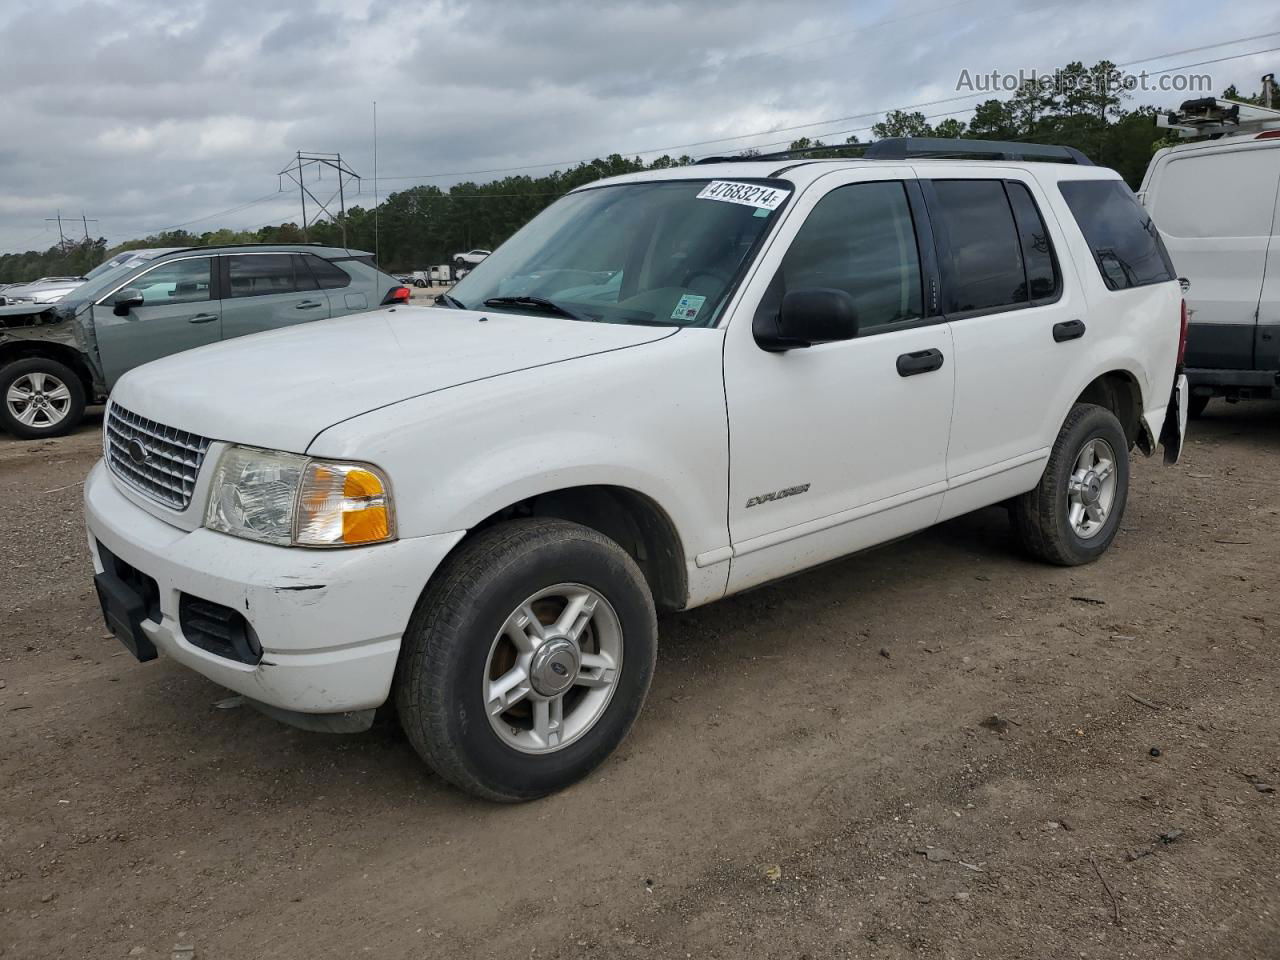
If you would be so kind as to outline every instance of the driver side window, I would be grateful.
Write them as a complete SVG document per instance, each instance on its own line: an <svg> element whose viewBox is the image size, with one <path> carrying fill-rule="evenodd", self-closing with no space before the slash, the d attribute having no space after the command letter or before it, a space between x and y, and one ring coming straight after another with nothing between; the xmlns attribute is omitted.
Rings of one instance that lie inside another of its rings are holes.
<svg viewBox="0 0 1280 960"><path fill-rule="evenodd" d="M211 258L201 257L175 261L158 266L126 285L142 293L144 306L209 301L211 297Z"/></svg>
<svg viewBox="0 0 1280 960"><path fill-rule="evenodd" d="M831 191L816 204L788 249L766 299L778 306L787 291L828 287L845 291L852 298L863 335L880 327L923 317L922 275L914 225L904 184L898 180L850 184Z"/></svg>

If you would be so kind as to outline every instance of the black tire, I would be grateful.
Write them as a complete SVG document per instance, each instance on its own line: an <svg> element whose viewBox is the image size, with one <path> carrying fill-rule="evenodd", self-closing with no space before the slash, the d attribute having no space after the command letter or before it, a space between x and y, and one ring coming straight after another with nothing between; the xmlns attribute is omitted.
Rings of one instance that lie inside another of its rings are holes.
<svg viewBox="0 0 1280 960"><path fill-rule="evenodd" d="M420 288L424 288L428 285L426 281L421 279L414 279L414 286Z"/></svg>
<svg viewBox="0 0 1280 960"><path fill-rule="evenodd" d="M1208 404L1212 398L1208 395L1202 395L1192 394L1188 401L1188 415L1189 419L1198 419L1203 415Z"/></svg>
<svg viewBox="0 0 1280 960"><path fill-rule="evenodd" d="M1036 559L1062 566L1080 565L1094 561L1104 553L1116 536L1124 513L1129 485L1129 446L1120 422L1110 410L1096 405L1081 403L1073 407L1058 435L1042 478L1036 488L1014 500L1011 515L1015 536L1026 551ZM1116 487L1113 505L1100 530L1087 539L1078 535L1068 520L1068 482L1085 443L1094 439L1106 440L1115 454Z"/></svg>
<svg viewBox="0 0 1280 960"><path fill-rule="evenodd" d="M395 682L396 706L407 737L423 759L440 775L465 791L493 801L518 802L545 796L580 780L598 766L623 741L643 706L653 673L657 647L656 613L648 586L635 562L614 542L589 528L560 520L534 519L505 522L478 534L449 557L420 598L404 639ZM617 615L624 639L624 654L611 699L594 724L575 740L553 753L524 754L501 740L487 719L482 689L490 647L510 613L539 590L563 582L579 583L603 594Z"/></svg>
<svg viewBox="0 0 1280 960"><path fill-rule="evenodd" d="M67 433L80 423L83 418L86 402L84 386L78 374L62 363L43 357L29 357L11 362L0 369L0 426L15 436L24 439L38 439L60 436ZM69 397L65 412L56 422L49 424L39 422L32 424L23 423L15 414L7 399L10 387L17 381L32 374L42 374L55 379L66 387Z"/></svg>

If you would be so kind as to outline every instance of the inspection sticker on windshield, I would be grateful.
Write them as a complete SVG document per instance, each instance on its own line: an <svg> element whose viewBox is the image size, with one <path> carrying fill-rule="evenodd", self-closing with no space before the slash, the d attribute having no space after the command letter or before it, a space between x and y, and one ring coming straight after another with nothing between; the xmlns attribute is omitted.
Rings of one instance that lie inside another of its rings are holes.
<svg viewBox="0 0 1280 960"><path fill-rule="evenodd" d="M789 191L756 184L717 180L710 183L697 194L697 199L708 199L740 204L768 210L775 210L789 196Z"/></svg>
<svg viewBox="0 0 1280 960"><path fill-rule="evenodd" d="M688 295L682 295L671 315L671 319L689 322L694 320L705 302L706 296Z"/></svg>

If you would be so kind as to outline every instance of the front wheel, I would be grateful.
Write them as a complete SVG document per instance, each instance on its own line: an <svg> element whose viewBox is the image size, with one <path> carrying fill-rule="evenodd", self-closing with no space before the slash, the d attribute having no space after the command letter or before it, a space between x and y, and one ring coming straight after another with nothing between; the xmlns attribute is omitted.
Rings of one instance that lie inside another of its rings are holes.
<svg viewBox="0 0 1280 960"><path fill-rule="evenodd" d="M30 357L14 361L0 368L0 425L21 439L37 439L63 435L76 426L83 417L86 401L85 389L76 373L63 364L44 357Z"/></svg>
<svg viewBox="0 0 1280 960"><path fill-rule="evenodd" d="M396 680L396 705L409 741L428 764L450 782L483 798L509 802L533 799L554 792L586 776L620 745L641 709L653 674L657 641L656 618L650 591L637 565L615 542L584 526L557 520L535 519L507 522L485 530L459 548L425 590L407 630Z"/></svg>
<svg viewBox="0 0 1280 960"><path fill-rule="evenodd" d="M1032 490L1015 499L1011 513L1015 535L1026 551L1037 559L1068 567L1094 561L1106 551L1117 534L1126 503L1129 483L1129 448L1122 426L1110 409L1083 403L1074 405L1059 433L1040 483Z"/></svg>

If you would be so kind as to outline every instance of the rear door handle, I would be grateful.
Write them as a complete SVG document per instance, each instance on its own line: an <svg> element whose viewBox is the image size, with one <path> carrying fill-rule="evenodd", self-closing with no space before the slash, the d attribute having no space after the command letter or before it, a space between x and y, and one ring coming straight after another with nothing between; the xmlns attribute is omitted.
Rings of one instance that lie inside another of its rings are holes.
<svg viewBox="0 0 1280 960"><path fill-rule="evenodd" d="M908 377L938 370L944 365L944 355L937 348L900 355L897 359L896 366L898 374L902 377Z"/></svg>
<svg viewBox="0 0 1280 960"><path fill-rule="evenodd" d="M213 314L198 314L189 318L188 322L192 324L202 324L212 322L218 319L218 316Z"/></svg>
<svg viewBox="0 0 1280 960"><path fill-rule="evenodd" d="M296 304L295 309L303 310L306 309L314 309L323 306L320 302L314 301L303 301Z"/></svg>
<svg viewBox="0 0 1280 960"><path fill-rule="evenodd" d="M1059 343L1083 337L1086 331L1086 324L1078 319L1056 323L1052 329L1054 340Z"/></svg>

